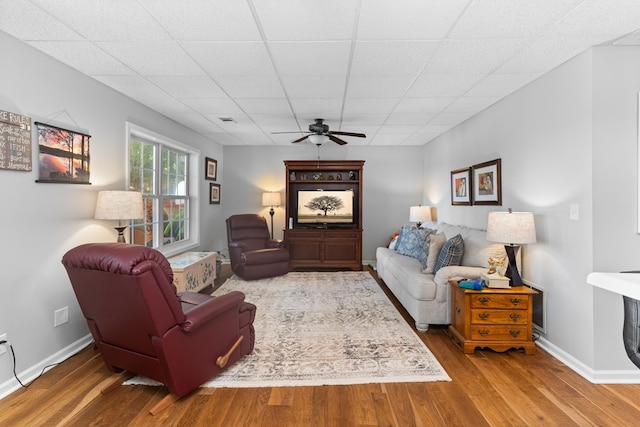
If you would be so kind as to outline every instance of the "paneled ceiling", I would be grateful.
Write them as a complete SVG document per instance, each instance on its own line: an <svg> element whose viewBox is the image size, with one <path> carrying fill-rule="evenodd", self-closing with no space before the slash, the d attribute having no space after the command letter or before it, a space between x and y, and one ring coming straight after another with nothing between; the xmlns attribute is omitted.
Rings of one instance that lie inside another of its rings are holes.
<svg viewBox="0 0 640 427"><path fill-rule="evenodd" d="M365 133L367 138L341 137L352 145L423 145L591 46L602 44L640 44L640 0L51 0L0 0L0 29L89 76L223 145L286 145L305 134L271 134L277 131L307 131L314 118L324 118L332 130Z"/></svg>

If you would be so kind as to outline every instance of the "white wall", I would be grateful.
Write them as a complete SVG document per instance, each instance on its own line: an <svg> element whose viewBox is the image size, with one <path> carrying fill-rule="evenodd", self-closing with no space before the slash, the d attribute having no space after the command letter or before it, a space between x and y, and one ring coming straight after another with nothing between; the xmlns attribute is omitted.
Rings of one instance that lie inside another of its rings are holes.
<svg viewBox="0 0 640 427"><path fill-rule="evenodd" d="M638 94L640 90L640 49L636 47L594 48L594 154L593 173L594 224L593 228L594 240L594 271L615 272L629 270L640 270L640 236L637 232L638 204ZM625 355L621 353L622 296L596 288L594 292L595 354L597 367L625 367L630 363ZM612 359L611 349L616 349L616 359Z"/></svg>
<svg viewBox="0 0 640 427"><path fill-rule="evenodd" d="M401 225L409 222L409 206L422 203L422 178L423 174L422 147L411 146L403 147L361 147L355 143L344 146L329 144L320 147L320 158L326 160L364 160L363 177L363 262L375 261L375 248L387 244L391 235ZM284 160L314 160L318 158L318 148L310 144L297 144L292 146L262 147L224 146L225 167L224 177L225 185L222 191L224 217L239 213L260 213L269 219L269 208L261 207L261 192L266 191L282 191L284 201L285 177ZM282 238L282 231L285 226L285 211L283 206L275 210L274 222L274 238ZM226 245L226 234L215 237Z"/></svg>
<svg viewBox="0 0 640 427"><path fill-rule="evenodd" d="M548 299L546 333L542 341L547 348L590 379L635 377L637 369L626 357L621 338L622 298L593 288L586 283L586 275L595 269L610 271L640 268L637 256L640 242L635 232L637 209L637 94L640 89L640 51L636 48L607 47L588 51L569 61L434 141L425 146L425 197L438 206L441 220L486 228L487 212L511 208L535 213L538 243L523 247L523 278L544 288ZM502 158L503 206L452 207L449 200L449 171L497 158ZM569 204L579 205L579 221L569 220Z"/></svg>
<svg viewBox="0 0 640 427"><path fill-rule="evenodd" d="M86 323L80 312L69 282L60 260L67 250L81 243L115 240L116 236L112 223L92 220L97 193L100 189L125 189L125 122L130 121L200 150L202 156L217 157L223 164L222 147L37 51L0 31L0 47L3 57L0 73L0 109L28 116L35 120L90 133L91 175L92 185L38 184L38 152L36 134L33 130L33 172L0 170L0 222L3 226L0 249L0 334L6 333L15 350L19 373L38 364L88 334ZM202 249L211 249L215 228L219 226L220 207L208 205L208 185L201 181ZM10 354L0 355L0 391L13 378ZM53 328L54 310L69 306L69 323Z"/></svg>

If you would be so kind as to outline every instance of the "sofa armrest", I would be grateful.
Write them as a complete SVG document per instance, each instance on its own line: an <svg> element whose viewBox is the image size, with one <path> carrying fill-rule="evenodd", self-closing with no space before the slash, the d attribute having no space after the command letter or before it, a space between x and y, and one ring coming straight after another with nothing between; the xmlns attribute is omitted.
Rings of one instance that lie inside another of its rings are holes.
<svg viewBox="0 0 640 427"><path fill-rule="evenodd" d="M284 246L284 242L283 240L273 239L269 239L267 242L267 248L281 248Z"/></svg>
<svg viewBox="0 0 640 427"><path fill-rule="evenodd" d="M470 279L478 279L482 273L487 271L486 267L455 266L454 266L446 266L437 271L434 277L434 281L436 284L436 301L447 301L449 294L449 280L455 277L464 277Z"/></svg>

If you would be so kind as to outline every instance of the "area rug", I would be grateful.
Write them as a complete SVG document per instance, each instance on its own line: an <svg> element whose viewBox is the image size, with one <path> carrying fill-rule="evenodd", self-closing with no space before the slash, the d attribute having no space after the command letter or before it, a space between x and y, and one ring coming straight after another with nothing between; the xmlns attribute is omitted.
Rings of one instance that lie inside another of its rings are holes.
<svg viewBox="0 0 640 427"><path fill-rule="evenodd" d="M283 276L255 281L245 281L234 275L215 291L214 296L236 290L245 293L247 301L254 303L257 307L255 323L256 338L254 352L248 355L202 387L264 387L409 382L451 381L449 377L435 357L401 316L368 272L291 272ZM135 377L126 384L159 384L142 377Z"/></svg>

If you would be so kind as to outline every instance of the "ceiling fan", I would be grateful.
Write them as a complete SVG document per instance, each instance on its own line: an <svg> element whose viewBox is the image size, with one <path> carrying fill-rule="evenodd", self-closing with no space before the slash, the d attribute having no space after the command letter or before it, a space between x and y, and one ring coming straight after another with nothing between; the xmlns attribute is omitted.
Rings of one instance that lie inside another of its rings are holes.
<svg viewBox="0 0 640 427"><path fill-rule="evenodd" d="M316 118L314 123L310 124L308 134L292 142L297 143L308 139L313 143L318 146L322 145L328 139L340 145L344 145L348 143L334 135L350 136L355 137L366 138L366 135L362 133L358 133L337 131L330 131L328 125L323 123L325 119ZM272 134L297 133L301 132L272 132Z"/></svg>

